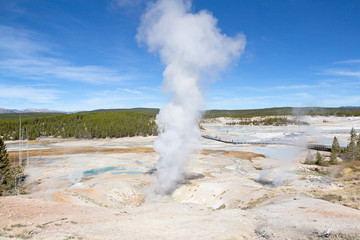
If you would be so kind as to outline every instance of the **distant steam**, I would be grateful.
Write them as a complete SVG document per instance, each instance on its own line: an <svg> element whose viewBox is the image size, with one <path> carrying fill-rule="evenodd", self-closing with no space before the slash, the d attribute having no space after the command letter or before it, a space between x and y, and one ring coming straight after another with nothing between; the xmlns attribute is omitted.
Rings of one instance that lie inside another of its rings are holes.
<svg viewBox="0 0 360 240"><path fill-rule="evenodd" d="M74 184L79 183L81 180L83 176L83 171L81 169L73 168L71 170L70 168L69 175L69 180Z"/></svg>
<svg viewBox="0 0 360 240"><path fill-rule="evenodd" d="M137 36L138 41L146 43L150 52L158 53L162 61L166 66L163 76L163 87L165 92L173 94L172 98L167 105L162 108L157 118L159 126L163 130L155 144L155 150L161 155L157 164L158 171L156 191L160 194L169 194L175 189L183 177L183 166L192 152L200 148L200 133L197 123L201 116L199 109L204 105L203 96L200 82L210 75L222 70L230 63L242 54L245 46L245 35L239 34L233 38L223 35L217 25L217 20L210 12L203 10L197 13L190 13L191 1L185 0L159 0L149 4L147 10L142 17Z"/></svg>

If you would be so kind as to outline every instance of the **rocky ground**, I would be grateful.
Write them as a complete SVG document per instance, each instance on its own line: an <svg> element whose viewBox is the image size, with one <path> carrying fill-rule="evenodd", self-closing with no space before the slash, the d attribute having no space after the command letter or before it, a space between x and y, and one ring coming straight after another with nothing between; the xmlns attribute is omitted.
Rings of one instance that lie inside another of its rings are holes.
<svg viewBox="0 0 360 240"><path fill-rule="evenodd" d="M304 146L305 142L331 144L332 137L336 135L342 144L346 143L351 127L360 128L360 118L307 118L309 126L266 127L256 126L229 126L225 124L232 119L220 119L203 122L204 134L232 139L261 140L286 140L297 145L231 145L206 139L202 140L203 150L192 155L186 166L184 180L171 196L159 196L154 193L155 174L150 174L157 163L158 155L153 149L153 143L156 137L141 137L99 140L43 139L29 143L29 153L22 151L23 162L29 156L26 182L28 194L0 198L0 239L192 239L360 239L360 203L360 164L349 163L329 168L322 168L302 164L308 151ZM11 161L19 162L18 143L7 142Z"/></svg>

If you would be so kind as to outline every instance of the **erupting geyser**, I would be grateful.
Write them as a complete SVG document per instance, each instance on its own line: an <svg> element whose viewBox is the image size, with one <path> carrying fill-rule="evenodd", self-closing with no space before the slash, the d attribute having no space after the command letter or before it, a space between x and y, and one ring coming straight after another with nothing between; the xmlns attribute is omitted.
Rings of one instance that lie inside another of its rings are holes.
<svg viewBox="0 0 360 240"><path fill-rule="evenodd" d="M203 106L203 98L200 83L206 77L223 69L233 60L240 56L245 46L245 35L239 34L232 38L223 34L217 26L217 21L212 14L205 10L195 13L191 13L191 0L159 0L149 4L146 12L142 17L137 36L138 41L146 43L151 52L158 52L162 61L166 66L163 76L163 87L165 92L173 94L172 98L167 105L163 107L157 117L159 127L163 130L155 144L155 149L160 155L157 165L157 182L156 191L160 194L169 194L175 189L183 177L183 166L191 153L200 148L200 133L197 123L201 116L199 109Z"/></svg>

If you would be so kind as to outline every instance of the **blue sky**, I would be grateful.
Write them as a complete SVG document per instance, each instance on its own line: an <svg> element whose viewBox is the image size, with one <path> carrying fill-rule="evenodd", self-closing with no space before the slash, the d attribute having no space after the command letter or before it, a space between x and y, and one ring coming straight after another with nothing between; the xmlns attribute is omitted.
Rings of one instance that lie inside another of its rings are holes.
<svg viewBox="0 0 360 240"><path fill-rule="evenodd" d="M163 107L170 96L163 94L161 89L163 65L158 56L148 52L147 47L137 42L135 38L142 14L148 1L141 0L13 0L0 0L0 107L21 109L28 108L43 108L68 111L85 110L104 108ZM205 8L218 19L218 26L224 34L231 36L241 33L245 34L247 43L242 57L226 70L204 84L204 91L207 109L243 109L288 106L298 107L311 106L337 107L347 105L360 106L360 0L223 0L193 0L192 10L193 14Z"/></svg>

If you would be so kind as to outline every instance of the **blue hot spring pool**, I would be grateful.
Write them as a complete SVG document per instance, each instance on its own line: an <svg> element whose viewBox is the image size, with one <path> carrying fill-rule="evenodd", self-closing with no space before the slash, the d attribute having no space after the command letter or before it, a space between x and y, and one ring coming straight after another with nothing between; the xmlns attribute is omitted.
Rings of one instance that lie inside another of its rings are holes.
<svg viewBox="0 0 360 240"><path fill-rule="evenodd" d="M83 176L86 177L101 174L106 172L115 171L111 173L114 175L127 174L141 174L144 172L138 171L129 171L122 168L111 166L112 167L97 168L89 170L87 170L83 172Z"/></svg>

